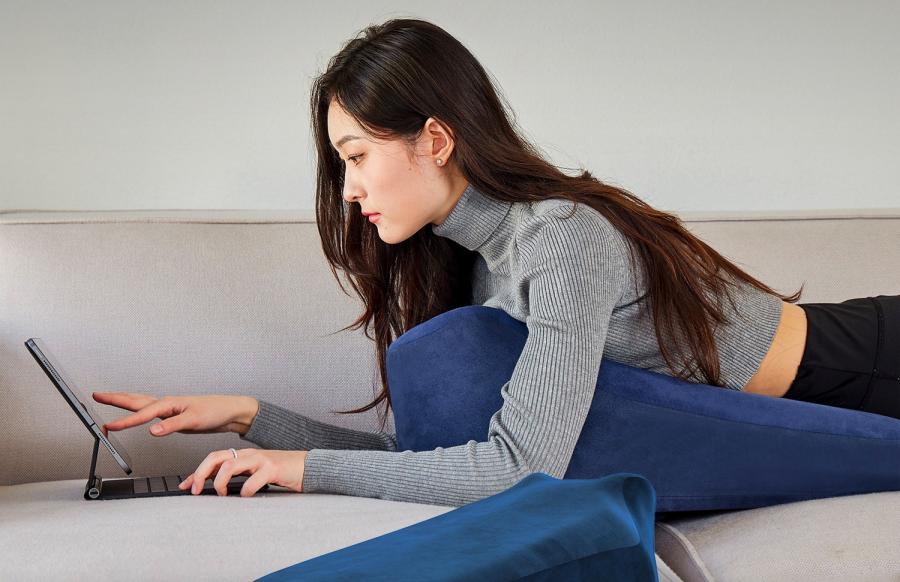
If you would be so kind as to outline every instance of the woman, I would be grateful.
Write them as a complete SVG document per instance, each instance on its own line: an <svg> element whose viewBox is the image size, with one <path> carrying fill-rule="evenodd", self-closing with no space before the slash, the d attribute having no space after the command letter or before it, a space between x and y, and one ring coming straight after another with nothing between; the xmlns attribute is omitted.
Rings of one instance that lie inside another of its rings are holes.
<svg viewBox="0 0 900 582"><path fill-rule="evenodd" d="M316 211L323 249L336 278L340 268L366 306L354 325L376 342L382 389L372 403L348 413L364 412L384 401L391 406L384 359L389 345L398 335L449 309L474 303L499 307L529 326L529 338L510 381L501 388L505 405L491 420L487 440L430 451L397 451L395 436L385 432L368 433L336 427L250 397L209 396L153 398L142 394L94 393L96 400L137 412L104 427L116 431L161 417L153 433L233 431L264 448L212 452L183 485L196 493L213 473L219 494L233 475L250 474L241 495L251 495L267 482L298 491L336 493L445 505L461 505L504 490L532 471L563 477L593 396L601 357L723 388L805 400L900 417L900 379L878 378L870 363L900 346L896 333L884 343L882 314L900 329L900 297L858 298L838 304L796 305L802 291L784 297L747 274L685 229L675 216L654 209L629 192L597 180L588 171L569 177L545 160L514 128L485 70L464 46L438 26L420 20L400 19L369 27L333 57L312 88L311 113L318 158ZM896 356L883 371L899 377Z"/></svg>

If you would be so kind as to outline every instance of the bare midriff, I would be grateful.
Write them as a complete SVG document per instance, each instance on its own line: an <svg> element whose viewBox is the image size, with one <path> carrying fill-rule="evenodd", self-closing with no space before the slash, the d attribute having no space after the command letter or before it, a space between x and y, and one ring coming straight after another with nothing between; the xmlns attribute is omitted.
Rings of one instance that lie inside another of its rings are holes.
<svg viewBox="0 0 900 582"><path fill-rule="evenodd" d="M803 354L806 340L807 328L807 318L804 310L795 304L782 301L783 307L778 328L772 343L757 372L744 387L743 391L778 397L782 397L786 393L796 377Z"/></svg>

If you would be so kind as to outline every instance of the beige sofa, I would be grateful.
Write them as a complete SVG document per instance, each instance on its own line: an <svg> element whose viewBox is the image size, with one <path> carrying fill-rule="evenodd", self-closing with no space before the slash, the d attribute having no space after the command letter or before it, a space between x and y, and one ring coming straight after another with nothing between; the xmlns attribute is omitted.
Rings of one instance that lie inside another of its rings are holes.
<svg viewBox="0 0 900 582"><path fill-rule="evenodd" d="M337 495L297 494L277 487L252 497L189 496L102 501L82 499L94 442L23 346L28 337L41 337L89 399L91 390L123 390L155 394L250 394L334 424L375 431L377 415L333 415L329 410L345 410L368 402L376 387L374 345L359 332L336 332L358 316L359 303L342 293L325 265L313 216L307 211L185 211L0 212L0 401L6 422L0 424L0 553L4 580L162 579L247 580L452 510L448 507ZM900 491L792 503L760 509L668 516L657 523L655 540L660 581L875 581L900 580ZM788 294L807 282L802 302L837 301L856 296L900 293L900 209L872 211L718 215L682 213L688 227L755 276ZM210 451L248 446L234 434L151 436L146 425L116 434L134 460L134 476L189 474ZM106 478L125 476L102 446L97 472ZM105 422L128 412L96 404Z"/></svg>

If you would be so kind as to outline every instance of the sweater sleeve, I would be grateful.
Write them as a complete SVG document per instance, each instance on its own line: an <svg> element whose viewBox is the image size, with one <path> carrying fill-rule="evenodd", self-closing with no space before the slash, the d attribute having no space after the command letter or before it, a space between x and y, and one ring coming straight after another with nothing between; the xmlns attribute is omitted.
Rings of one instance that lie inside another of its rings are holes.
<svg viewBox="0 0 900 582"><path fill-rule="evenodd" d="M621 246L609 229L584 213L560 220L554 211L533 217L534 222L519 235L522 281L527 291L529 313L526 318L528 337L509 381L500 388L504 405L490 418L486 440L425 451L353 450L309 449L304 472L303 492L341 494L446 506L459 506L499 493L533 472L543 472L558 478L564 476L593 399L611 312L621 298L626 280L625 264Z"/></svg>
<svg viewBox="0 0 900 582"><path fill-rule="evenodd" d="M288 450L309 450L314 448L335 449L396 450L397 446L395 435L385 432L367 432L355 430L324 423L260 399L259 410L248 431L239 438L254 443L265 449Z"/></svg>

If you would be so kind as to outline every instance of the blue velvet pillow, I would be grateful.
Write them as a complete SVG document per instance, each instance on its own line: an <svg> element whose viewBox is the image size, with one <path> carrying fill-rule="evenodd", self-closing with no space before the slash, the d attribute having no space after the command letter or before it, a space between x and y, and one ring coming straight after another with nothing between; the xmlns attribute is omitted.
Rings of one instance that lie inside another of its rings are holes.
<svg viewBox="0 0 900 582"><path fill-rule="evenodd" d="M313 581L368 581L413 582L474 580L495 581L518 580L540 581L577 580L658 581L654 547L654 492L649 482L640 475L618 474L598 479L561 480L536 471L508 489L404 528L293 565L258 579L267 582L294 580Z"/></svg>
<svg viewBox="0 0 900 582"><path fill-rule="evenodd" d="M591 407L564 478L597 478L624 471L648 477L656 492L656 512L736 509L760 507L802 500L900 489L900 420L876 414L731 390L682 380L603 358ZM419 325L397 338L389 348L387 366L399 450L421 451L486 440L490 416L502 407L501 386L509 380L528 335L527 326L497 308L474 305L447 311Z"/></svg>

